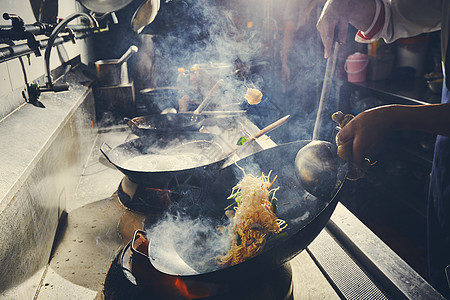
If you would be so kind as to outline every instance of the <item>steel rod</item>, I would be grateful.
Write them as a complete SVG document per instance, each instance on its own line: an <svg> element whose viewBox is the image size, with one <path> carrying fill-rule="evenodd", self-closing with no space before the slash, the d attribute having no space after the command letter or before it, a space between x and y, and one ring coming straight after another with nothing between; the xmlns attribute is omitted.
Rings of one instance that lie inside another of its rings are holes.
<svg viewBox="0 0 450 300"><path fill-rule="evenodd" d="M333 52L331 56L327 61L324 79L322 90L319 102L312 139L316 141L319 137L320 130L322 126L323 118L323 114L329 99L329 97L333 81L336 65L339 48L339 43L335 41Z"/></svg>
<svg viewBox="0 0 450 300"><path fill-rule="evenodd" d="M20 57L35 53L34 50L29 47L26 43L22 44L16 45L0 48L0 63ZM62 44L67 42L72 41L70 34L62 35L55 39L53 46L54 45ZM45 49L48 43L48 39L38 41L40 49ZM94 31L89 32L75 37L77 39L81 39L85 38L94 33ZM0 44L2 43L0 39Z"/></svg>

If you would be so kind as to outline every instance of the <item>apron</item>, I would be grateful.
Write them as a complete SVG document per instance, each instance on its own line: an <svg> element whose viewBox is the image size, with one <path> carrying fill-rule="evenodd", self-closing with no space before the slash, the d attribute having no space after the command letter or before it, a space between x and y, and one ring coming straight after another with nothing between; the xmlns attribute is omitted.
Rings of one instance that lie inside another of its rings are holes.
<svg viewBox="0 0 450 300"><path fill-rule="evenodd" d="M437 135L434 153L433 164L430 179L430 185L428 203L428 259L430 283L446 298L450 299L450 291L448 279L446 272L446 267L450 265L450 137ZM443 86L442 99L442 103L450 103L450 80L446 77Z"/></svg>

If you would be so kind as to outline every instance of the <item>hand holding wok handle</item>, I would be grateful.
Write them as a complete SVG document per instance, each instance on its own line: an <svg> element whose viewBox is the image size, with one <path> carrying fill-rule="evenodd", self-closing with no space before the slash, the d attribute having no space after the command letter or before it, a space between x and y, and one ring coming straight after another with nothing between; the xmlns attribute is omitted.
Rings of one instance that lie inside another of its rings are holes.
<svg viewBox="0 0 450 300"><path fill-rule="evenodd" d="M233 149L226 153L222 155L219 159L223 159L229 156L235 152L235 151L244 146L247 145L254 140L267 133L275 129L283 124L289 120L290 116L291 115L286 115L286 116L276 121L265 127L259 131L255 134L249 137L243 146L235 146Z"/></svg>
<svg viewBox="0 0 450 300"><path fill-rule="evenodd" d="M340 142L337 136L336 137L337 153L340 158L351 163L351 166L347 178L351 180L356 180L362 178L365 174L368 168L377 162L373 163L367 158L365 160L363 166L359 167L353 163L353 140L350 140L343 143ZM352 114L345 114L339 111L332 114L332 120L338 124L340 129L347 125L354 117Z"/></svg>
<svg viewBox="0 0 450 300"><path fill-rule="evenodd" d="M211 97L213 93L221 87L224 81L223 79L219 79L215 84L210 90L207 94L204 99L200 104L194 111L194 114L200 114L212 100Z"/></svg>

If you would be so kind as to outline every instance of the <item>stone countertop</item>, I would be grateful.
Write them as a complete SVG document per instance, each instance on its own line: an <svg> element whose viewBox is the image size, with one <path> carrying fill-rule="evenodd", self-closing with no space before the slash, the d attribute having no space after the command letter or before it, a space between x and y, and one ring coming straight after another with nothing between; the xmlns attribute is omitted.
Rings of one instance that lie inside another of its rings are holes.
<svg viewBox="0 0 450 300"><path fill-rule="evenodd" d="M45 150L46 145L51 144L51 141L57 137L60 130L68 121L72 111L78 108L81 101L84 101L84 94L89 91L89 87L78 83L89 80L81 72L76 69L74 71L67 74L67 81L70 85L70 91L58 93L48 92L41 94L40 100L45 106L45 108L40 108L31 104L25 103L13 112L0 121L0 135L2 139L0 146L0 213L8 203L5 199L15 194L16 189L20 187L22 181L29 175L27 172L31 172L42 154ZM86 122L90 122L94 120L86 120Z"/></svg>

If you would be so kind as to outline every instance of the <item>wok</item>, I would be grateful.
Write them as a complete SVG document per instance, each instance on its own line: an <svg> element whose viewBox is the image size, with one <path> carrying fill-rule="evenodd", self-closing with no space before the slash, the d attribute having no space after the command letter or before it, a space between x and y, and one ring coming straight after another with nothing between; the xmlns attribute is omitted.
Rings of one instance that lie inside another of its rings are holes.
<svg viewBox="0 0 450 300"><path fill-rule="evenodd" d="M227 225L224 210L233 200L227 200L232 188L243 176L242 170L235 164L216 171L201 199L201 211L197 211L200 207L189 204L185 206L180 203L171 207L165 218L147 230L149 243L148 250L148 257L153 267L166 276L174 276L189 280L197 280L207 282L227 282L240 281L247 276L255 277L281 266L307 247L326 225L339 200L338 193L346 177L347 165L336 157L335 180L329 194L319 198L308 193L302 186L296 174L294 162L298 151L311 141L297 141L261 151L238 161L237 164L248 173L260 176L263 171L266 175L271 169L273 175L279 175L273 186L281 186L277 192L278 204L277 217L286 221L288 225L282 232L268 239L262 251L256 256L234 266L218 266L215 262L215 257L227 248L216 247L223 242L216 238L219 234L215 229L217 225ZM171 221L175 226L171 227ZM171 228L172 232L166 229ZM142 251L137 251L142 255Z"/></svg>
<svg viewBox="0 0 450 300"><path fill-rule="evenodd" d="M124 119L127 123L133 133L139 136L143 136L148 134L152 134L156 131L165 131L169 133L173 131L199 131L206 122L207 119L215 121L211 122L218 122L227 121L238 116L245 114L245 111L210 111L199 114L192 112L173 113L159 114L154 114L135 117L131 119L127 118Z"/></svg>
<svg viewBox="0 0 450 300"><path fill-rule="evenodd" d="M160 131L198 131L203 124L206 117L205 115L182 113L168 113L166 114L156 114L136 117L131 119L126 118L125 120L132 131L135 135L142 136L151 133L157 130Z"/></svg>
<svg viewBox="0 0 450 300"><path fill-rule="evenodd" d="M155 188L166 189L169 181L177 176L184 176L188 177L193 174L199 176L205 176L209 168L220 168L222 159L218 159L224 151L216 136L212 134L196 132L170 132L155 130L153 133L128 141L113 148L105 143L100 147L100 150L107 160L125 175L134 183L141 184ZM178 158L186 158L186 162Z"/></svg>

